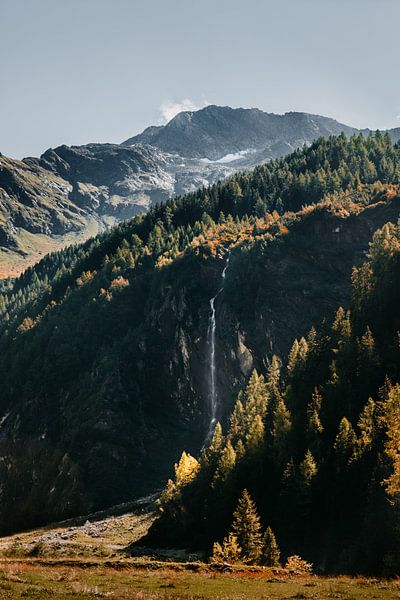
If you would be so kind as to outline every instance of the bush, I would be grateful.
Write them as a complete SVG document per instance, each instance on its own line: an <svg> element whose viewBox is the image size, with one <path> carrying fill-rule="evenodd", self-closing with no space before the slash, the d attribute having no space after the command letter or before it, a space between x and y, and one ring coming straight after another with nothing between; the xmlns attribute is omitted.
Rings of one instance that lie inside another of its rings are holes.
<svg viewBox="0 0 400 600"><path fill-rule="evenodd" d="M304 560L298 555L294 555L289 557L288 558L285 566L285 570L292 574L299 575L312 574L313 570L313 565Z"/></svg>

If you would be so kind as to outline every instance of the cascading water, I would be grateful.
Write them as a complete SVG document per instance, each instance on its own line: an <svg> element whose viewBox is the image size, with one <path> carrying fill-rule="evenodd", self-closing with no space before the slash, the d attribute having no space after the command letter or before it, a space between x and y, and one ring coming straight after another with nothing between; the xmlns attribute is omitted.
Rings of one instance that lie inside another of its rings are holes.
<svg viewBox="0 0 400 600"><path fill-rule="evenodd" d="M217 422L218 402L218 395L216 387L215 375L216 371L215 356L216 326L216 315L215 302L217 298L223 290L225 279L230 257L228 252L228 256L221 276L222 284L214 297L210 299L210 307L211 311L207 335L210 356L209 365L209 385L210 407L210 424L206 439L206 443L210 441L213 434Z"/></svg>

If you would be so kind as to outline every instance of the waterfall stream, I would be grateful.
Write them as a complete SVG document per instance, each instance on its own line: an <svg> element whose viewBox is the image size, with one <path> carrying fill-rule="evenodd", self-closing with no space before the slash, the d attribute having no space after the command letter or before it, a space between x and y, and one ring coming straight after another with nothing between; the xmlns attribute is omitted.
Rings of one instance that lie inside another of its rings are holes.
<svg viewBox="0 0 400 600"><path fill-rule="evenodd" d="M210 307L211 311L207 335L207 339L209 348L209 386L210 408L210 424L206 439L206 443L210 441L214 432L215 426L217 422L218 404L218 395L216 387L216 370L215 353L216 331L217 326L216 319L216 315L215 302L217 298L224 289L224 281L225 279L230 257L228 252L228 255L221 277L222 284L214 297L210 299Z"/></svg>

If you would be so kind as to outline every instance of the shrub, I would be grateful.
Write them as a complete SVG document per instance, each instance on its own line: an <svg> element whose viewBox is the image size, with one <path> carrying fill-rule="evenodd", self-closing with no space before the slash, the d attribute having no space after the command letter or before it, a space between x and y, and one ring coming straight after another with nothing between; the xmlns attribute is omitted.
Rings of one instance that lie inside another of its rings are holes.
<svg viewBox="0 0 400 600"><path fill-rule="evenodd" d="M288 557L285 567L285 570L292 574L299 575L311 574L313 571L313 565L304 560L298 555L294 555Z"/></svg>

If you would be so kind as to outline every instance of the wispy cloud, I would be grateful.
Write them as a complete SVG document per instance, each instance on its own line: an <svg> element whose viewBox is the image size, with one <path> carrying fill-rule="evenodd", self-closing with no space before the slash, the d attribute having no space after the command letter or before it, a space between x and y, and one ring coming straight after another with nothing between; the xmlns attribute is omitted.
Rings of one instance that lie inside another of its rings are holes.
<svg viewBox="0 0 400 600"><path fill-rule="evenodd" d="M199 104L194 102L187 98L177 102L166 102L162 103L159 109L162 116L164 122L168 122L175 116L179 113L185 111L194 111L203 108L210 103L206 101L203 101Z"/></svg>

